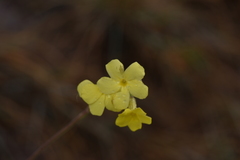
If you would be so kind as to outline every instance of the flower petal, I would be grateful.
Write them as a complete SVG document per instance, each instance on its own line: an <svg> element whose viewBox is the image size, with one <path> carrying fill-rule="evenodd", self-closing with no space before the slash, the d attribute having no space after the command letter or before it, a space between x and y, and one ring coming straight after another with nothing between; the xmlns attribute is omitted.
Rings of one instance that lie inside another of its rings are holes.
<svg viewBox="0 0 240 160"><path fill-rule="evenodd" d="M89 80L85 80L81 82L77 87L78 92L80 97L88 104L91 104L95 102L102 94L99 90L97 86L90 81Z"/></svg>
<svg viewBox="0 0 240 160"><path fill-rule="evenodd" d="M141 123L150 124L152 123L152 118L148 116L146 116L146 114L141 108L137 108L134 110L133 111L137 116Z"/></svg>
<svg viewBox="0 0 240 160"><path fill-rule="evenodd" d="M133 116L128 125L128 126L131 131L135 131L142 128L142 124L139 119L138 119L136 115L134 116Z"/></svg>
<svg viewBox="0 0 240 160"><path fill-rule="evenodd" d="M122 78L123 73L124 71L124 67L123 65L119 60L115 59L111 61L106 65L106 69L108 73L111 78L117 80L121 80Z"/></svg>
<svg viewBox="0 0 240 160"><path fill-rule="evenodd" d="M124 127L129 125L128 124L131 119L131 117L129 116L120 116L122 117L118 117L115 122L116 125L120 127Z"/></svg>
<svg viewBox="0 0 240 160"><path fill-rule="evenodd" d="M124 127L127 126L131 119L132 118L129 113L131 113L131 110L129 109L125 109L123 113L119 114L115 122L116 125L120 127Z"/></svg>
<svg viewBox="0 0 240 160"><path fill-rule="evenodd" d="M139 107L133 110L133 111L135 114L145 116L146 114L146 112L145 112L140 108Z"/></svg>
<svg viewBox="0 0 240 160"><path fill-rule="evenodd" d="M97 85L102 93L107 94L112 94L117 92L118 90L119 92L120 86L117 81L114 80L108 77L103 77L99 79L97 83Z"/></svg>
<svg viewBox="0 0 240 160"><path fill-rule="evenodd" d="M105 99L105 95L103 95L94 103L89 105L89 108L92 115L101 116L103 113L105 106L105 102L104 104Z"/></svg>
<svg viewBox="0 0 240 160"><path fill-rule="evenodd" d="M121 86L118 83L118 82L108 77L103 77L101 78L97 81L97 85L102 93L107 94L112 94L117 92L117 90L118 92Z"/></svg>
<svg viewBox="0 0 240 160"><path fill-rule="evenodd" d="M138 80L131 80L133 81L128 81L128 83L127 87L131 95L140 99L143 99L147 97L148 95L148 88L142 81Z"/></svg>
<svg viewBox="0 0 240 160"><path fill-rule="evenodd" d="M129 104L130 95L128 89L127 91L126 87L122 87L121 91L116 93L114 98L113 101L114 106L117 110L121 110L127 108Z"/></svg>
<svg viewBox="0 0 240 160"><path fill-rule="evenodd" d="M113 95L106 95L105 102L106 108L111 111L116 112L122 111L117 109L116 109L113 104Z"/></svg>
<svg viewBox="0 0 240 160"><path fill-rule="evenodd" d="M136 79L137 80L142 80L145 74L144 68L137 62L132 63L128 68L127 68L123 74L123 78L127 80L128 81Z"/></svg>
<svg viewBox="0 0 240 160"><path fill-rule="evenodd" d="M141 122L141 123L150 124L152 123L152 118L148 116L143 116L142 115L138 116L138 117Z"/></svg>
<svg viewBox="0 0 240 160"><path fill-rule="evenodd" d="M78 92L80 93L82 90L83 88L84 90L84 86L90 84L94 84L92 82L88 80L85 80L80 83L79 84L77 87Z"/></svg>

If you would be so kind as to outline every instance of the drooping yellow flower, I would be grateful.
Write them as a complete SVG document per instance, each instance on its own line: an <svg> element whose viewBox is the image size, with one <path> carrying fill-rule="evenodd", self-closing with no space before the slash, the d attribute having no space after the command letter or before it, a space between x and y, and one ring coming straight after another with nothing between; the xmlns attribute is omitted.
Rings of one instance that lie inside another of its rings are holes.
<svg viewBox="0 0 240 160"><path fill-rule="evenodd" d="M128 126L131 131L135 131L142 128L142 123L147 124L151 124L152 122L152 118L148 116L146 116L146 113L140 108L136 108L132 109L126 108L123 113L119 114L115 122L116 125L120 127L123 127Z"/></svg>
<svg viewBox="0 0 240 160"><path fill-rule="evenodd" d="M145 74L144 68L138 63L136 62L132 63L124 72L124 67L122 63L118 60L116 59L111 61L106 65L106 69L108 73L111 78L107 77L102 77L102 78L98 80L97 85L102 93L107 94L111 94L115 93L115 97L113 100L113 104L115 108L119 110L127 108L129 104L130 96L133 96L137 98L142 99L146 98L148 94L148 88L142 81L143 78Z"/></svg>

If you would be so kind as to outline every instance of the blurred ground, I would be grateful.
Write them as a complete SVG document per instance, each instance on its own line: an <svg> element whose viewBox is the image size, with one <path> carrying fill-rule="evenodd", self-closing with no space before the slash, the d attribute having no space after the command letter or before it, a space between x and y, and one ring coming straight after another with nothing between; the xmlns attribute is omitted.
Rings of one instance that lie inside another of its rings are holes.
<svg viewBox="0 0 240 160"><path fill-rule="evenodd" d="M150 92L146 100L137 100L139 106L153 118L153 125L144 125L140 131L132 132L127 128L118 128L114 123L117 113L105 111L103 116L99 117L88 115L66 134L43 152L37 159L42 160L69 160L73 159L90 160L234 160L240 160L240 29L240 2L236 0L117 0L51 0L47 1L13 0L1 0L0 5L0 160L22 160L29 156L35 149L65 125L87 106L77 95L76 87L81 80L88 79L95 82L101 77L107 75L104 67L111 59L116 58L120 59L126 67L133 62L137 61L146 68L146 75L143 81L149 86Z"/></svg>

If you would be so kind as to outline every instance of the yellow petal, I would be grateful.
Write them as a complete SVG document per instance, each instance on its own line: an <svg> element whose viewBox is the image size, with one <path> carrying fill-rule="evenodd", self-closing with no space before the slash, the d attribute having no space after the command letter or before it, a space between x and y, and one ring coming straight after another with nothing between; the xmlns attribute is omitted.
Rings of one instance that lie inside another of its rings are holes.
<svg viewBox="0 0 240 160"><path fill-rule="evenodd" d="M122 87L121 91L116 93L113 100L114 107L118 110L121 110L127 108L129 104L130 95L127 89L125 88L127 87Z"/></svg>
<svg viewBox="0 0 240 160"><path fill-rule="evenodd" d="M151 124L152 122L152 118L148 116L138 116L140 121L142 122L140 123Z"/></svg>
<svg viewBox="0 0 240 160"><path fill-rule="evenodd" d="M123 75L123 78L127 80L128 81L136 79L137 80L142 80L145 74L144 68L139 64L139 63L135 62L131 64L125 71Z"/></svg>
<svg viewBox="0 0 240 160"><path fill-rule="evenodd" d="M115 122L116 125L120 127L124 127L128 125L128 124L131 119L131 117L129 116L120 116L122 117L118 117Z"/></svg>
<svg viewBox="0 0 240 160"><path fill-rule="evenodd" d="M125 111L123 113L119 114L115 122L116 125L120 127L124 127L127 126L131 119L132 118L129 113L131 113L131 110L129 109L125 109Z"/></svg>
<svg viewBox="0 0 240 160"><path fill-rule="evenodd" d="M99 90L97 86L90 81L89 80L85 80L81 82L77 87L78 92L80 97L88 104L91 104L95 102L102 94Z"/></svg>
<svg viewBox="0 0 240 160"><path fill-rule="evenodd" d="M109 110L114 110L113 101L112 100L112 96L110 95L106 95L105 102L106 108Z"/></svg>
<svg viewBox="0 0 240 160"><path fill-rule="evenodd" d="M131 80L133 81L128 81L128 83L127 87L131 95L140 99L143 99L147 97L148 95L148 88L145 84L144 85L142 81L138 80Z"/></svg>
<svg viewBox="0 0 240 160"><path fill-rule="evenodd" d="M94 84L92 82L88 80L85 80L80 83L79 84L77 87L78 92L80 93L84 87L84 86L90 84Z"/></svg>
<svg viewBox="0 0 240 160"><path fill-rule="evenodd" d="M137 108L134 110L133 111L137 116L141 123L150 124L152 123L152 118L148 116L146 116L146 114L141 108Z"/></svg>
<svg viewBox="0 0 240 160"><path fill-rule="evenodd" d="M90 112L92 115L101 116L103 113L105 106L105 102L104 104L105 100L105 95L102 95L97 101L92 104L89 105Z"/></svg>
<svg viewBox="0 0 240 160"><path fill-rule="evenodd" d="M135 131L142 128L142 124L136 116L137 115L133 116L128 125L128 126L131 131Z"/></svg>
<svg viewBox="0 0 240 160"><path fill-rule="evenodd" d="M124 67L123 65L119 60L115 59L111 61L106 65L106 69L109 75L112 79L118 80L122 79L122 75L124 71Z"/></svg>
<svg viewBox="0 0 240 160"><path fill-rule="evenodd" d="M103 77L99 79L97 83L97 87L98 86L100 91L105 94L112 94L117 92L118 90L119 92L120 86L117 81L114 80L108 77Z"/></svg>
<svg viewBox="0 0 240 160"><path fill-rule="evenodd" d="M131 111L133 110L126 108L128 109L123 110L125 111L118 115L128 116L126 115L128 115L133 112Z"/></svg>
<svg viewBox="0 0 240 160"><path fill-rule="evenodd" d="M139 108L134 109L133 112L134 113L137 115L141 115L145 116L146 115L146 111L145 113L141 108L137 107Z"/></svg>
<svg viewBox="0 0 240 160"><path fill-rule="evenodd" d="M124 127L128 125L127 124L124 118L120 116L118 116L115 122L116 125L120 127Z"/></svg>
<svg viewBox="0 0 240 160"><path fill-rule="evenodd" d="M106 95L105 102L106 108L111 111L116 112L122 111L117 109L116 109L113 104L113 95Z"/></svg>

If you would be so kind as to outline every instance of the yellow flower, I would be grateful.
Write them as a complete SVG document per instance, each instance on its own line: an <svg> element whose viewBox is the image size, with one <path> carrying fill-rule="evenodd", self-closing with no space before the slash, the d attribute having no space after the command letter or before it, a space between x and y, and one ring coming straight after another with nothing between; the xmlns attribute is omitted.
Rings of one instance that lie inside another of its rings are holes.
<svg viewBox="0 0 240 160"><path fill-rule="evenodd" d="M140 99L143 99L147 97L148 93L148 87L144 84L143 84L142 80L145 74L144 68L136 62L132 63L124 72L124 67L122 63L118 60L116 59L111 61L106 65L106 69L108 73L111 78L107 77L102 77L102 78L98 80L97 85L102 93L107 94L111 94L115 93L114 99L113 100L113 104L115 108L119 110L127 108L129 104L130 95L136 97Z"/></svg>
<svg viewBox="0 0 240 160"><path fill-rule="evenodd" d="M95 115L100 116L102 115L105 107L109 110L116 112L122 111L118 109L113 105L114 94L110 95L107 95L101 92L100 91L97 85L93 84L92 82L88 80L84 80L79 84L77 88L79 95L89 106L89 107L91 114Z"/></svg>
<svg viewBox="0 0 240 160"><path fill-rule="evenodd" d="M119 114L117 120L116 118L115 124L120 127L123 127L128 126L131 131L135 131L142 128L142 123L149 124L153 123L152 122L152 118L148 116L146 116L146 113L140 108L131 109L127 108L128 109L125 109L123 113Z"/></svg>

